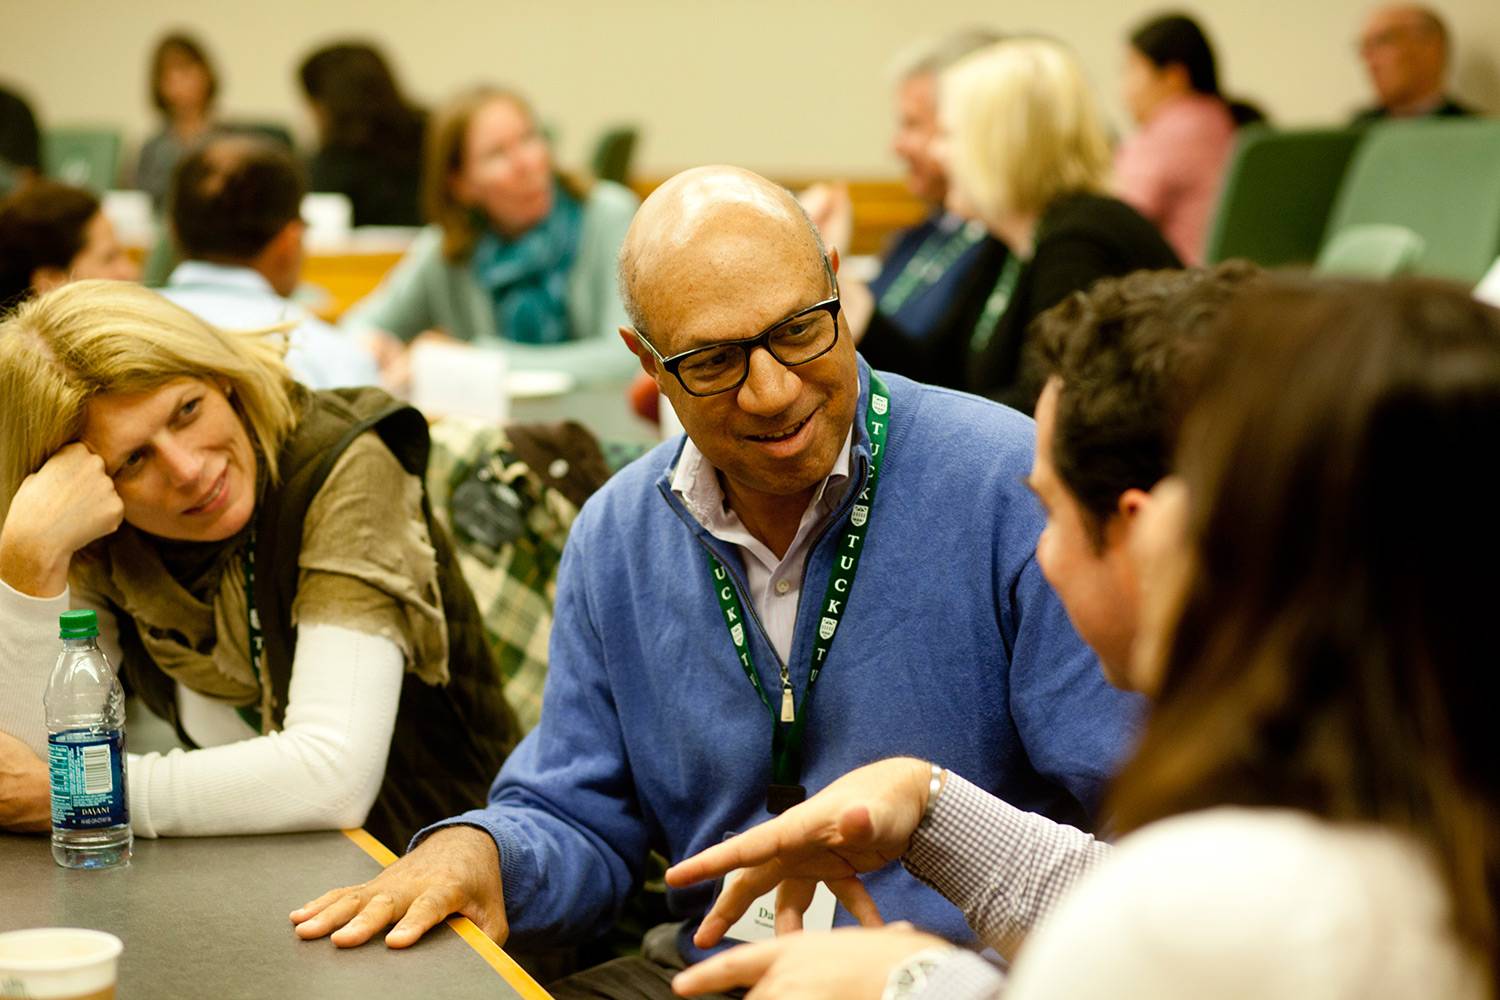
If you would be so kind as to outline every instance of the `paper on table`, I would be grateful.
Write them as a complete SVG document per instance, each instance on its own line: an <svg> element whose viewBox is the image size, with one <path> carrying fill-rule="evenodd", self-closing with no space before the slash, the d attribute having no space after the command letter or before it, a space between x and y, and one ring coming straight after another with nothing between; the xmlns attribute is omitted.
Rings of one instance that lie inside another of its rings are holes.
<svg viewBox="0 0 1500 1000"><path fill-rule="evenodd" d="M506 361L502 352L455 343L420 341L411 348L411 369L412 403L431 419L440 416L465 416L498 424L505 421L509 414Z"/></svg>

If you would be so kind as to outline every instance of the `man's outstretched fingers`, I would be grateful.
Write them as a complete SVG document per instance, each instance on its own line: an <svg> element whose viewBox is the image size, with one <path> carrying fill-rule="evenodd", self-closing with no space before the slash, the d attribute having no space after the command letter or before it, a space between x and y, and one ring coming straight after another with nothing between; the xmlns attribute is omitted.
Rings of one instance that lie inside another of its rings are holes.
<svg viewBox="0 0 1500 1000"><path fill-rule="evenodd" d="M781 942L778 938L766 941L735 947L687 969L673 978L672 987L674 991L684 996L723 991L756 983L779 955Z"/></svg>
<svg viewBox="0 0 1500 1000"><path fill-rule="evenodd" d="M396 949L404 948L416 943L427 931L441 922L453 911L447 898L437 891L429 890L415 900L396 926L385 938L386 946Z"/></svg>
<svg viewBox="0 0 1500 1000"><path fill-rule="evenodd" d="M322 937L342 927L361 910L366 900L360 888L336 890L307 905L300 911L294 911L293 920L297 922L295 932L298 937L307 940ZM299 919L296 913L308 913Z"/></svg>
<svg viewBox="0 0 1500 1000"><path fill-rule="evenodd" d="M844 879L831 880L826 883L836 898L858 921L863 927L877 927L884 926L884 921L872 897L863 883L857 876Z"/></svg>
<svg viewBox="0 0 1500 1000"><path fill-rule="evenodd" d="M376 893L352 920L331 935L331 942L340 948L355 947L364 943L400 916L403 911L388 893Z"/></svg>
<svg viewBox="0 0 1500 1000"><path fill-rule="evenodd" d="M777 890L774 927L777 935L793 934L802 930L805 911L811 904L818 884L815 880L789 879L781 883Z"/></svg>

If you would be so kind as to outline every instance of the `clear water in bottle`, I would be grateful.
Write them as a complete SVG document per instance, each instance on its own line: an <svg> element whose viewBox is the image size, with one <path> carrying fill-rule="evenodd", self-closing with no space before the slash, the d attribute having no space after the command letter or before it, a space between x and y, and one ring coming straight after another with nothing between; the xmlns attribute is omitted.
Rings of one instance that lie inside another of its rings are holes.
<svg viewBox="0 0 1500 1000"><path fill-rule="evenodd" d="M129 863L132 847L126 792L125 726L124 693L114 671L97 643L97 616L93 610L64 612L60 617L60 636L64 645L44 693L51 788L52 854L58 866L91 869L115 867Z"/></svg>

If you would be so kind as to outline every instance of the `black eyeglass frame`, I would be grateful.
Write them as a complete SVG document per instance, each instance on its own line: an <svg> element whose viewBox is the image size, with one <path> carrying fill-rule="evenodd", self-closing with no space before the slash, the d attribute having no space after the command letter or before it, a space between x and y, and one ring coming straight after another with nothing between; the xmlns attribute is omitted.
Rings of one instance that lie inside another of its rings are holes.
<svg viewBox="0 0 1500 1000"><path fill-rule="evenodd" d="M719 342L692 349L667 357L662 355L638 327L636 331L637 339L646 346L663 368L675 377L686 392L696 397L705 398L738 389L749 376L750 360L755 349L763 348L784 367L797 367L811 362L825 355L837 345L839 338L839 318L841 310L841 301L836 279L825 256L824 264L833 288L833 294L778 321L754 336L739 340ZM689 387L678 371L683 362L696 354L737 346L742 349L745 360L742 376L734 384L709 392L699 392ZM770 339L772 335L785 326L819 311L827 311L833 320L834 337L827 346L816 354L800 361L790 362L782 359L773 347Z"/></svg>

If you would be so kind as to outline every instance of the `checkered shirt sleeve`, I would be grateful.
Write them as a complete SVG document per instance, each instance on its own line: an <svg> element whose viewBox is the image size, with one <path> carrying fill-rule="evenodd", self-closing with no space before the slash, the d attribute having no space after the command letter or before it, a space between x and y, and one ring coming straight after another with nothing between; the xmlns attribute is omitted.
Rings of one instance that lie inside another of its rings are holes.
<svg viewBox="0 0 1500 1000"><path fill-rule="evenodd" d="M1108 856L1112 848L1081 831L1014 808L950 771L933 811L916 829L903 863L909 871L957 905L980 938L1003 955L1012 957L1026 935L1081 876Z"/></svg>

